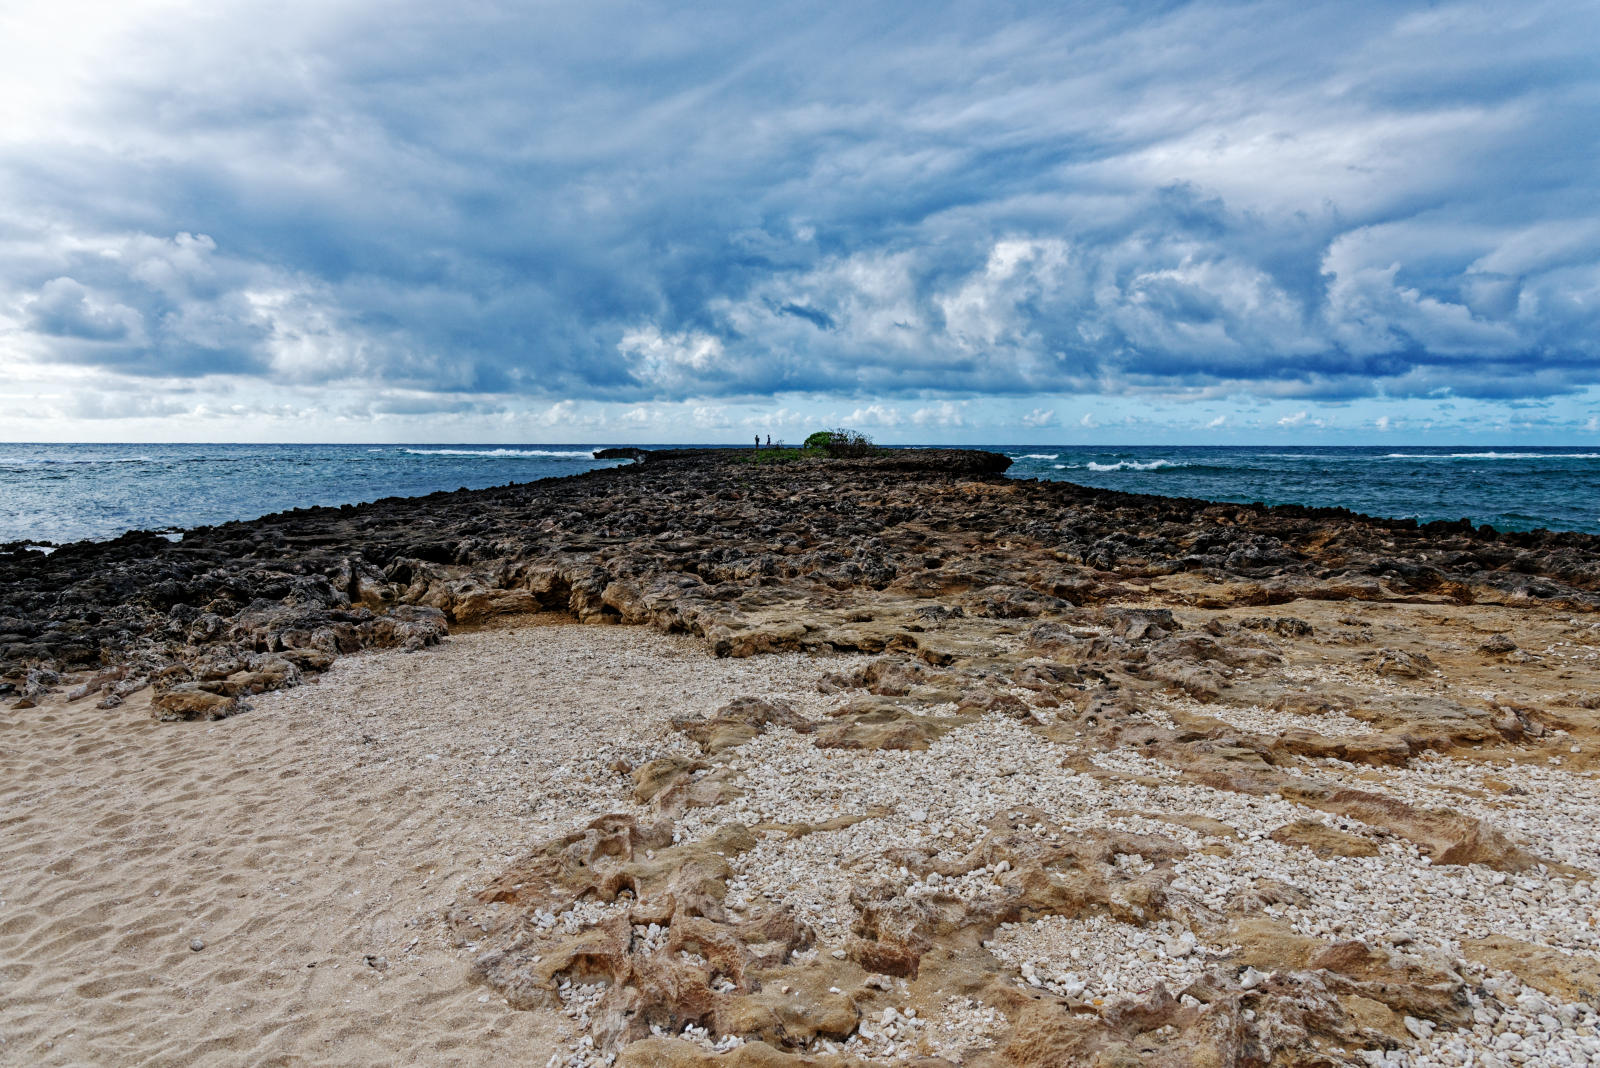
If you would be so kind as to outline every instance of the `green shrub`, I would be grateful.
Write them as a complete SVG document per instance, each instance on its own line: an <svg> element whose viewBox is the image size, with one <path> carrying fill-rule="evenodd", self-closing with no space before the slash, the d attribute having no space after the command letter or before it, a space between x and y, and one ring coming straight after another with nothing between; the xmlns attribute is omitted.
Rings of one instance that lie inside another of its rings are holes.
<svg viewBox="0 0 1600 1068"><path fill-rule="evenodd" d="M816 432L806 438L804 448L809 451L816 450L830 457L853 457L873 455L879 451L870 438L866 435L856 431L840 428Z"/></svg>

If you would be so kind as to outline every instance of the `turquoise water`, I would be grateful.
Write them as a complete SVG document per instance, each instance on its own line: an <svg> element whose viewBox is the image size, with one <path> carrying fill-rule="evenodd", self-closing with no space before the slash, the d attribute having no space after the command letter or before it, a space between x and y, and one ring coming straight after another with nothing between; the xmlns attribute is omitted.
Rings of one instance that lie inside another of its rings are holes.
<svg viewBox="0 0 1600 1068"><path fill-rule="evenodd" d="M343 504L462 488L483 488L616 466L592 459L593 445L0 445L0 543L23 540L56 542L112 537L131 529L169 530L253 517L294 507ZM1543 527L1600 533L1600 448L1373 448L985 446L1013 457L1013 477L1071 481L1111 489L1232 501L1341 506L1375 515L1452 520L1464 518L1512 531Z"/></svg>

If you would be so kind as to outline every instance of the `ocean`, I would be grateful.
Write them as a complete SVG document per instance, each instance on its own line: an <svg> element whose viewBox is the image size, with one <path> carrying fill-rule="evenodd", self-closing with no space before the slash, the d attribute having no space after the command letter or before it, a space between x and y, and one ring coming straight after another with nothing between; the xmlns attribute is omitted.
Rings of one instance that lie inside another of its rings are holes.
<svg viewBox="0 0 1600 1068"><path fill-rule="evenodd" d="M334 505L463 488L483 488L616 466L620 461L595 461L590 453L604 445L216 445L0 444L0 543L23 541L50 543L109 538L133 529L173 531L311 505ZM1505 530L1556 529L1600 533L1600 447L1192 447L990 446L1014 458L1011 477L1069 481L1109 489L1227 501L1339 506L1379 516L1472 521Z"/></svg>
<svg viewBox="0 0 1600 1068"><path fill-rule="evenodd" d="M1280 446L1008 447L1000 449L1015 460L1008 473L1013 477L1064 480L1107 489L1231 502L1343 507L1370 515L1422 521L1465 519L1506 531L1545 529L1600 533L1600 447L1284 447Z"/></svg>

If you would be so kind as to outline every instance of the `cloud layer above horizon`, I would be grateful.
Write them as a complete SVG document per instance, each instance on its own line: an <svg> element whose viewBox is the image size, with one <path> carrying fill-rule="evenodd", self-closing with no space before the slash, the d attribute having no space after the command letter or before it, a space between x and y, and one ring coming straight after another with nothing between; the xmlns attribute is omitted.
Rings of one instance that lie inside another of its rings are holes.
<svg viewBox="0 0 1600 1068"><path fill-rule="evenodd" d="M0 16L0 366L45 419L180 418L208 408L284 418L458 417L582 404L627 413L807 398L861 411L938 413L974 403L1013 413L1017 428L1052 424L1052 397L1306 407L1403 402L1414 415L1444 403L1531 405L1596 396L1600 382L1599 7L1566 3L1006 5L594 4L559 6L341 2L203 6L143 0L126 5L54 4Z"/></svg>

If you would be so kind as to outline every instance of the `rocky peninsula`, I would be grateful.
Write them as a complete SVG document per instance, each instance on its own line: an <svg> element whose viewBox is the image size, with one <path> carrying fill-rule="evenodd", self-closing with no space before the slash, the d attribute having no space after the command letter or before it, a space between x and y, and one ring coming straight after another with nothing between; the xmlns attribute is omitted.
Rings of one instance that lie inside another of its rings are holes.
<svg viewBox="0 0 1600 1068"><path fill-rule="evenodd" d="M291 512L186 532L0 553L0 698L12 733L99 716L108 748L137 715L152 745L204 744L199 733L266 716L304 727L358 775L409 776L394 817L444 767L478 857L444 902L420 869L389 884L417 910L406 931L375 933L364 967L391 975L425 937L460 967L448 981L507 1011L494 1042L513 1032L553 1064L800 1066L887 1063L934 1065L1600 1064L1600 760L1600 537L1377 519L1338 510L1220 504L1006 479L1006 457L961 450L893 450L841 460L745 450L635 451L626 466L560 480ZM47 965L72 938L20 917L0 920L0 970L38 995L0 995L1 1055L48 1061ZM47 768L13 756L4 803L29 798L0 857L12 866L49 861ZM604 715L566 717L539 693L497 690L546 671L569 708L606 688L627 699ZM479 1064L504 1047L454 1045L451 1059ZM47 913L55 900L0 890ZM118 897L93 922L115 926ZM556 621L636 628L531 626Z"/></svg>

